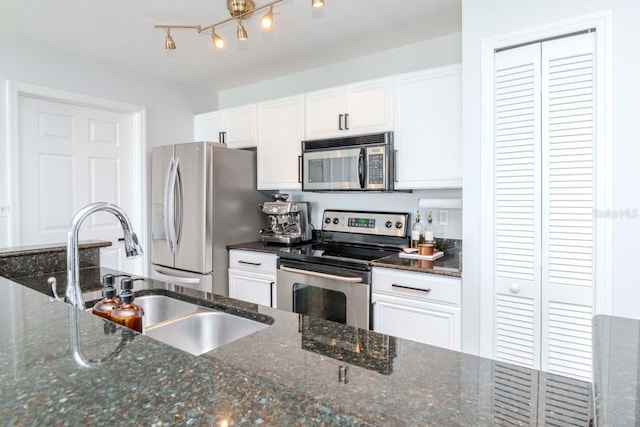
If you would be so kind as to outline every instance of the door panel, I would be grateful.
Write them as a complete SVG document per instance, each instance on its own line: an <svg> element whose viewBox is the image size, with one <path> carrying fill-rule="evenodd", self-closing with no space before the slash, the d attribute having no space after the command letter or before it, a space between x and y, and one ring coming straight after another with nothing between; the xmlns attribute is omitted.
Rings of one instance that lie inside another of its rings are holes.
<svg viewBox="0 0 640 427"><path fill-rule="evenodd" d="M130 214L134 213L135 206L133 198L133 121L130 115L48 100L19 96L19 103L20 185L19 190L21 219L18 242L23 245L66 242L68 228L75 212L85 205L95 202L108 202L116 204ZM117 240L123 235L120 225L113 215L98 212L83 223L80 233L80 240L97 239L111 241L114 248L120 252L118 256L103 260L103 266L119 268L125 265L128 271L141 271L142 261L118 261L117 266L110 261L117 258L124 259L122 244ZM141 224L133 224L137 230Z"/></svg>
<svg viewBox="0 0 640 427"><path fill-rule="evenodd" d="M210 161L210 149L205 143L191 143L175 145L175 159L178 170L179 182L176 187L181 188L182 197L176 198L176 217L182 216L176 220L176 231L179 237L175 259L175 268L194 272L207 273L212 271L212 260L205 256L207 250L206 246L210 241L211 230L208 229L207 212L207 205L212 201L207 193L211 186L210 178L207 174L207 166Z"/></svg>
<svg viewBox="0 0 640 427"><path fill-rule="evenodd" d="M168 234L165 224L165 208L166 188L174 151L173 146L154 147L152 154L152 193L151 191L152 203L151 209L152 221L151 239L152 245L152 263L171 267L174 261L170 246Z"/></svg>

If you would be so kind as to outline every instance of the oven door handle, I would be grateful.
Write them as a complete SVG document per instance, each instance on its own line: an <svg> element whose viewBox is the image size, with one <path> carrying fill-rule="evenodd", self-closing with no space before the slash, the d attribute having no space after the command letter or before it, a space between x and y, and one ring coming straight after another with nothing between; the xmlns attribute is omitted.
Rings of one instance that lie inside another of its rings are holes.
<svg viewBox="0 0 640 427"><path fill-rule="evenodd" d="M364 280L359 277L346 277L317 272L299 269L283 266L278 267L284 271L301 274L319 277L333 280L354 283L360 283Z"/></svg>

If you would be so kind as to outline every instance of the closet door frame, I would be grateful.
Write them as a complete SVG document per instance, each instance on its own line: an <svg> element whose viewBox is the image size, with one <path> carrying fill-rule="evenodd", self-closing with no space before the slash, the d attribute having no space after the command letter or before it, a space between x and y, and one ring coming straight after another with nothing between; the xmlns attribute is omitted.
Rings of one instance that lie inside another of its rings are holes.
<svg viewBox="0 0 640 427"><path fill-rule="evenodd" d="M595 49L597 60L595 68L596 101L595 105L596 119L595 126L596 130L595 207L596 212L609 212L613 209L612 160L612 12L608 11L486 39L481 44L481 122L482 126L481 143L481 215L480 244L481 261L480 276L480 305L477 313L473 312L473 302L469 300L470 310L465 310L465 301L463 293L463 328L473 328L480 319L480 356L493 358L495 344L495 274L494 269L495 225L494 216L495 199L494 195L495 181L493 172L495 168L494 125L494 58L496 50L563 36L595 28ZM613 249L612 224L605 219L596 218L594 265L594 314L611 314L613 273L612 269Z"/></svg>

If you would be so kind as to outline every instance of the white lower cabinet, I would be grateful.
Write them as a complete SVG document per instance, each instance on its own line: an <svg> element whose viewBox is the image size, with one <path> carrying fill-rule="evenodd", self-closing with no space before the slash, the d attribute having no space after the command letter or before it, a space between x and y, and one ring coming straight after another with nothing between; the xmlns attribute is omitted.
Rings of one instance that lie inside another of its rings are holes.
<svg viewBox="0 0 640 427"><path fill-rule="evenodd" d="M273 254L241 250L229 250L229 268L228 272L229 282L229 296L233 298L253 303L272 307L276 307L276 278L277 256Z"/></svg>
<svg viewBox="0 0 640 427"><path fill-rule="evenodd" d="M460 305L461 279L428 274L409 272L375 267L373 271L373 290L372 294L374 331L406 339L459 351L461 347L461 310Z"/></svg>

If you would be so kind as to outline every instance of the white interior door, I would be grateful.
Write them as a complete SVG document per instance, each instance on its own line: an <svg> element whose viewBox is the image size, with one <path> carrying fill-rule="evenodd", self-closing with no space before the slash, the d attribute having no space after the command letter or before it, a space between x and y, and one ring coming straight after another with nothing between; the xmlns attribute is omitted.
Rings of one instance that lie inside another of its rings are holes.
<svg viewBox="0 0 640 427"><path fill-rule="evenodd" d="M134 213L133 186L133 123L131 115L25 96L19 96L19 190L21 218L19 232L19 240L22 245L66 242L68 228L75 212L85 205L95 202L111 202L123 208L130 216ZM81 240L96 239L111 241L114 245L101 251L101 265L134 273L141 272L141 261L129 260L124 258L121 227L115 217L104 212L90 216L83 224L80 233ZM135 228L140 229L141 224L134 224Z"/></svg>

